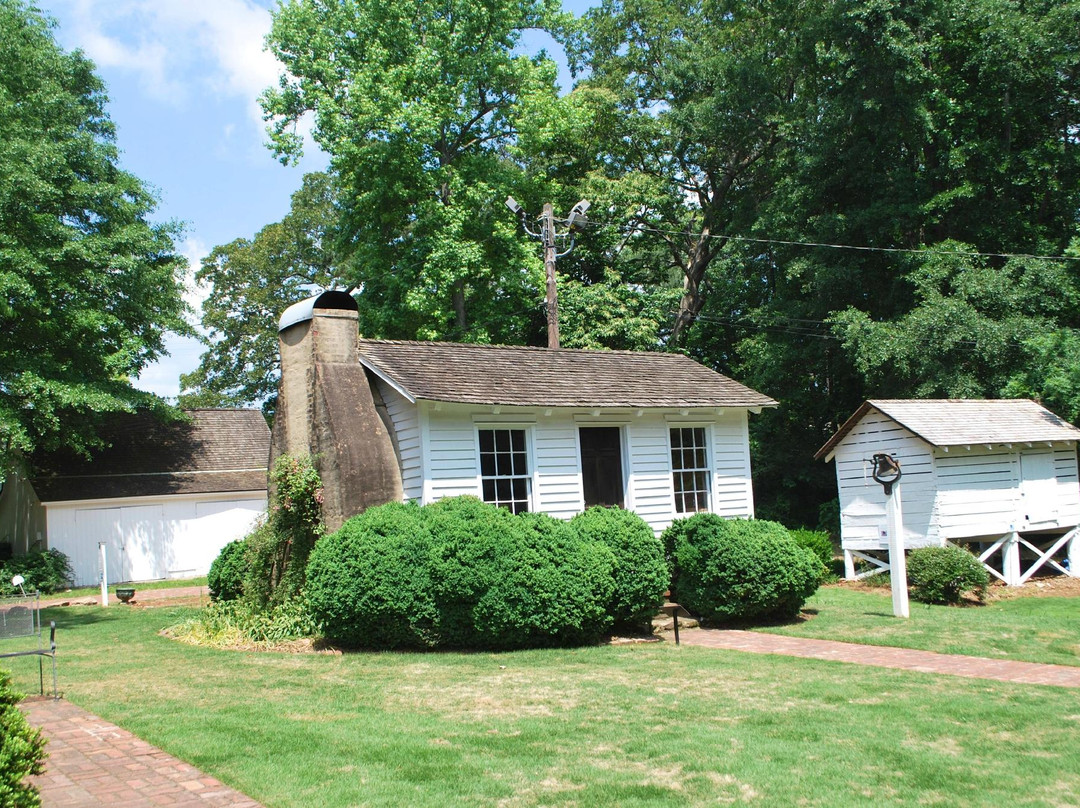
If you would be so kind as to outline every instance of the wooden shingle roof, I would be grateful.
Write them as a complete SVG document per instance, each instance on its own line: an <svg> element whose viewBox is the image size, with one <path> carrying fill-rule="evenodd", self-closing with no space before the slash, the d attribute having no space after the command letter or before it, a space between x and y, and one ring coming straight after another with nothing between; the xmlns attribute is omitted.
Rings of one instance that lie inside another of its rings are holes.
<svg viewBox="0 0 1080 808"><path fill-rule="evenodd" d="M66 451L34 456L33 485L42 502L103 499L171 494L217 493L266 490L270 442L270 433L262 413L257 410L219 409L186 410L190 421L163 422L147 412L115 415L109 418L100 432L108 447L95 452L89 460Z"/></svg>
<svg viewBox="0 0 1080 808"><path fill-rule="evenodd" d="M674 407L773 407L777 402L680 354L648 352L576 350L447 343L370 340L359 341L360 358L365 367L394 386L409 399L473 404L519 406L667 408Z"/></svg>
<svg viewBox="0 0 1080 808"><path fill-rule="evenodd" d="M859 421L874 408L932 445L938 447L968 445L1080 440L1080 430L1032 400L1026 399L1001 399L993 400L971 399L877 399L865 401L815 455L817 459L827 457Z"/></svg>

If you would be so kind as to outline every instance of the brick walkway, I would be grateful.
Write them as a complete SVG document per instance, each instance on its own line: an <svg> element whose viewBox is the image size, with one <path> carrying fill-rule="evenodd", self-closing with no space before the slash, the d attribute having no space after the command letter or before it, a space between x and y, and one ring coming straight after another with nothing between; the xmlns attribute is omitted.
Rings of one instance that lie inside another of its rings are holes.
<svg viewBox="0 0 1080 808"><path fill-rule="evenodd" d="M21 704L31 724L40 728L48 739L46 773L32 779L40 789L43 808L91 808L95 806L121 806L125 808L262 808L256 802L131 734L68 702L32 696Z"/></svg>
<svg viewBox="0 0 1080 808"><path fill-rule="evenodd" d="M835 661L928 673L1020 683L1080 688L1080 667L1066 666L945 654L916 650L793 637L746 631L710 629L692 629L681 632L681 640L683 644L703 647Z"/></svg>

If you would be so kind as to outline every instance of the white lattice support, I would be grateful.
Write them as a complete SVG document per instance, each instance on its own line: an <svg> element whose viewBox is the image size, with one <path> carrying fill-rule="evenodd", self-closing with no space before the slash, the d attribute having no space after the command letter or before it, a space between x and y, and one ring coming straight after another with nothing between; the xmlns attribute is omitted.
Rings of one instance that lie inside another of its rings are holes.
<svg viewBox="0 0 1080 808"><path fill-rule="evenodd" d="M1048 564L1067 576L1069 573L1067 569L1055 561L1053 557L1064 545L1070 541L1072 534L1068 533L1060 538L1045 552L1021 537L1019 541L1035 553L1037 559L1020 578L1020 584L1024 583L1037 571L1043 566Z"/></svg>
<svg viewBox="0 0 1080 808"><path fill-rule="evenodd" d="M986 562L988 559L1000 550L1012 534L1006 534L993 543L990 547L982 552L978 557L978 559L989 573L1003 582L1007 583L1005 575ZM1003 557L1002 569L1004 570L1004 559Z"/></svg>
<svg viewBox="0 0 1080 808"><path fill-rule="evenodd" d="M852 557L851 564L850 576L847 580L861 580L874 575L890 571L890 565L886 562L874 557L855 550L849 550L845 549L845 566L847 567L848 556ZM873 568L857 575L854 572L854 557L874 565Z"/></svg>

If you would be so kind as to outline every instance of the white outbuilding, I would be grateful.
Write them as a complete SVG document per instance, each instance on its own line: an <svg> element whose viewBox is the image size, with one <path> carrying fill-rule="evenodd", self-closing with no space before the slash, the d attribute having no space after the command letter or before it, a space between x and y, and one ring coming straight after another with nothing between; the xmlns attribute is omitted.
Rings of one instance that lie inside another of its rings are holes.
<svg viewBox="0 0 1080 808"><path fill-rule="evenodd" d="M256 410L200 409L187 411L184 420L165 423L149 413L115 414L98 430L108 445L85 458L66 452L35 456L33 487L45 510L47 546L65 553L71 561L76 585L90 585L100 580L100 544L104 544L108 583L202 576L225 544L244 536L267 507L267 468L271 435L262 413Z"/></svg>
<svg viewBox="0 0 1080 808"><path fill-rule="evenodd" d="M872 456L883 452L900 462L904 542L907 549L951 543L970 546L993 575L1011 585L1022 585L1039 569L1048 568L1076 576L1080 558L1080 487L1078 483L1077 450L1080 430L1031 400L874 400L865 401L814 457L836 463L846 577L854 579L856 558L887 569L879 555L888 548L883 487L872 479Z"/></svg>

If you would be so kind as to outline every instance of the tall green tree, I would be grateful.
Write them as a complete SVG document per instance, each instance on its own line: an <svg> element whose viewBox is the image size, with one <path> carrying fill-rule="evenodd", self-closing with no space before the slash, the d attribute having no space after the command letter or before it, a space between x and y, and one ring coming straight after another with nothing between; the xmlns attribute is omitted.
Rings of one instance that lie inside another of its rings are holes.
<svg viewBox="0 0 1080 808"><path fill-rule="evenodd" d="M347 281L359 290L362 332L370 336L526 343L541 336L541 269L535 250L520 238L516 223L502 207L502 200L523 181L521 167L507 152L527 111L555 101L556 68L548 58L519 55L515 50L523 30L546 25L559 8L555 0L450 0L434 3L423 0L289 0L277 8L268 43L286 70L278 86L263 94L263 107L272 121L273 146L284 160L299 155L301 144L295 128L308 112L313 114L315 139L329 155L342 187L340 245L351 260Z"/></svg>
<svg viewBox="0 0 1080 808"><path fill-rule="evenodd" d="M14 450L25 452L64 445L79 451L96 444L95 414L161 404L155 397L132 388L131 381L147 364L162 355L165 332L187 333L181 284L186 261L173 248L178 227L149 222L157 201L140 180L119 168L114 128L107 114L105 90L90 61L78 52L66 53L54 41L51 22L22 0L0 0L0 329L0 450L6 458Z"/></svg>
<svg viewBox="0 0 1080 808"><path fill-rule="evenodd" d="M214 248L203 261L195 279L211 288L202 305L201 320L206 348L195 371L181 376L181 406L232 406L261 403L269 413L275 402L279 368L276 324L284 309L318 290L343 286L342 276L347 270L347 262L341 259L335 243L339 213L334 178L326 173L306 174L301 188L292 196L290 212L281 221L262 228L252 239L239 238Z"/></svg>
<svg viewBox="0 0 1080 808"><path fill-rule="evenodd" d="M683 288L669 330L672 343L683 344L687 330L705 306L714 266L727 250L726 233L747 231L755 220L758 202L770 192L777 149L784 143L795 100L801 23L806 4L780 1L606 0L588 13L567 40L575 67L589 71L583 87L608 94L617 124L602 131L606 139L596 144L600 163L589 175L586 187L608 210L615 211L619 226L633 238L621 248L618 260L624 271L643 265L651 267L655 283L666 283L673 271Z"/></svg>

